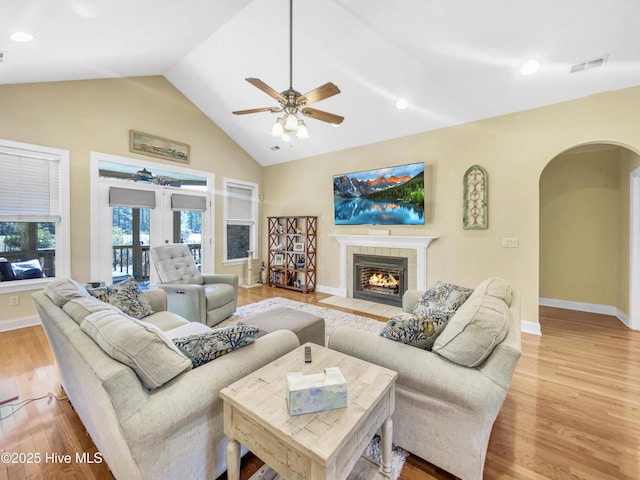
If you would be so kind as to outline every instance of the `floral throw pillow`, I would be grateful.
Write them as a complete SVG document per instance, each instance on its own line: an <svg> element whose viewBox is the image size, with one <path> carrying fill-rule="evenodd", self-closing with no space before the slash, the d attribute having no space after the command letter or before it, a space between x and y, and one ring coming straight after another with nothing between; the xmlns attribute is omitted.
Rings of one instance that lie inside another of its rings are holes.
<svg viewBox="0 0 640 480"><path fill-rule="evenodd" d="M215 329L209 332L171 339L181 352L191 360L194 368L201 366L232 351L253 343L258 336L259 330L258 326L246 325Z"/></svg>
<svg viewBox="0 0 640 480"><path fill-rule="evenodd" d="M418 317L432 319L446 323L459 307L466 301L473 291L472 289L455 285L445 282L439 281L432 287L425 292L414 308L412 313Z"/></svg>
<svg viewBox="0 0 640 480"><path fill-rule="evenodd" d="M154 313L147 298L141 290L135 279L131 278L111 286L106 286L88 290L93 296L120 309L123 313L139 320Z"/></svg>
<svg viewBox="0 0 640 480"><path fill-rule="evenodd" d="M431 350L436 339L443 329L446 323L437 319L419 317L407 312L403 312L395 316L388 321L380 332L380 336L392 340L422 349Z"/></svg>

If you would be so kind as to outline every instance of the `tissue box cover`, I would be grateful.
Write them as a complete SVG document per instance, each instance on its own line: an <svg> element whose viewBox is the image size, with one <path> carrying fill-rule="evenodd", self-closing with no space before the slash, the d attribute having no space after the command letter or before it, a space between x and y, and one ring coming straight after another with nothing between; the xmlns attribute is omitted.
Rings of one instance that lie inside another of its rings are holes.
<svg viewBox="0 0 640 480"><path fill-rule="evenodd" d="M288 394L287 400L290 415L297 415L347 407L347 383L339 368L333 367L325 369L324 373L307 375L297 372L287 374Z"/></svg>

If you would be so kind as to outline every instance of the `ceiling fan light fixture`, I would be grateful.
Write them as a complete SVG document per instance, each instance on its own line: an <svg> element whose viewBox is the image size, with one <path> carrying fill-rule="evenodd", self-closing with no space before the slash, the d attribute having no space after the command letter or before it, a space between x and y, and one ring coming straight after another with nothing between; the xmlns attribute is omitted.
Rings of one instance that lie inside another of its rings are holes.
<svg viewBox="0 0 640 480"><path fill-rule="evenodd" d="M294 131L298 129L298 119L295 114L296 113L289 113L285 116L284 127L285 129L289 131Z"/></svg>
<svg viewBox="0 0 640 480"><path fill-rule="evenodd" d="M298 125L296 136L299 139L307 139L309 138L309 134L308 129L303 120L299 120Z"/></svg>
<svg viewBox="0 0 640 480"><path fill-rule="evenodd" d="M283 112L283 118L278 118L276 124L272 126L271 135L276 137L280 136L283 140L289 141L288 132L296 132L302 127L302 131L295 136L301 139L309 138L308 130L303 121L298 119L297 113L336 126L342 123L345 117L309 107L310 105L340 93L340 89L332 82L328 82L302 95L293 88L293 0L289 0L289 88L281 93L277 91L258 78L249 77L245 80L279 102L279 107L266 107L232 111L236 115L241 115L265 112Z"/></svg>
<svg viewBox="0 0 640 480"><path fill-rule="evenodd" d="M284 131L283 118L279 117L274 124L271 131L271 135L276 137L280 137L283 135Z"/></svg>

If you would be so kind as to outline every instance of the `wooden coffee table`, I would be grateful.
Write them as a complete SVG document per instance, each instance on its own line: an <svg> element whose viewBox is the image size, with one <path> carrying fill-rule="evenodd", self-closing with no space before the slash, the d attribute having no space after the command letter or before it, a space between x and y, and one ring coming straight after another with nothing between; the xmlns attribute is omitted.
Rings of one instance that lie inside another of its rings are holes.
<svg viewBox="0 0 640 480"><path fill-rule="evenodd" d="M246 447L285 479L318 480L322 479L341 480L348 478L375 433L381 428L382 463L381 474L387 478L391 471L392 414L395 406L395 388L396 372L344 354L307 342L312 351L312 363L304 364L304 345L298 348L222 390L220 395L224 403L224 431L229 440L227 449L228 465L227 479L238 480L240 475L240 443ZM294 416L288 413L286 374L291 372L322 373L326 367L339 367L348 383L348 399L346 408Z"/></svg>

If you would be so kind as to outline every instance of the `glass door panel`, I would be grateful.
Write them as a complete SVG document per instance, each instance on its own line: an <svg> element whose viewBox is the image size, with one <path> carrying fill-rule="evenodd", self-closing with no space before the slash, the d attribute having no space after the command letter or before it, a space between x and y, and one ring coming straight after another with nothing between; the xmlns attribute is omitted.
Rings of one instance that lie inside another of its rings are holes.
<svg viewBox="0 0 640 480"><path fill-rule="evenodd" d="M184 243L188 244L189 248L199 270L202 271L202 241L203 211L182 210L178 211L173 211L173 243Z"/></svg>
<svg viewBox="0 0 640 480"><path fill-rule="evenodd" d="M149 262L150 234L150 208L135 208L114 206L112 216L112 280L114 284L131 277L143 286L149 282L150 267Z"/></svg>

